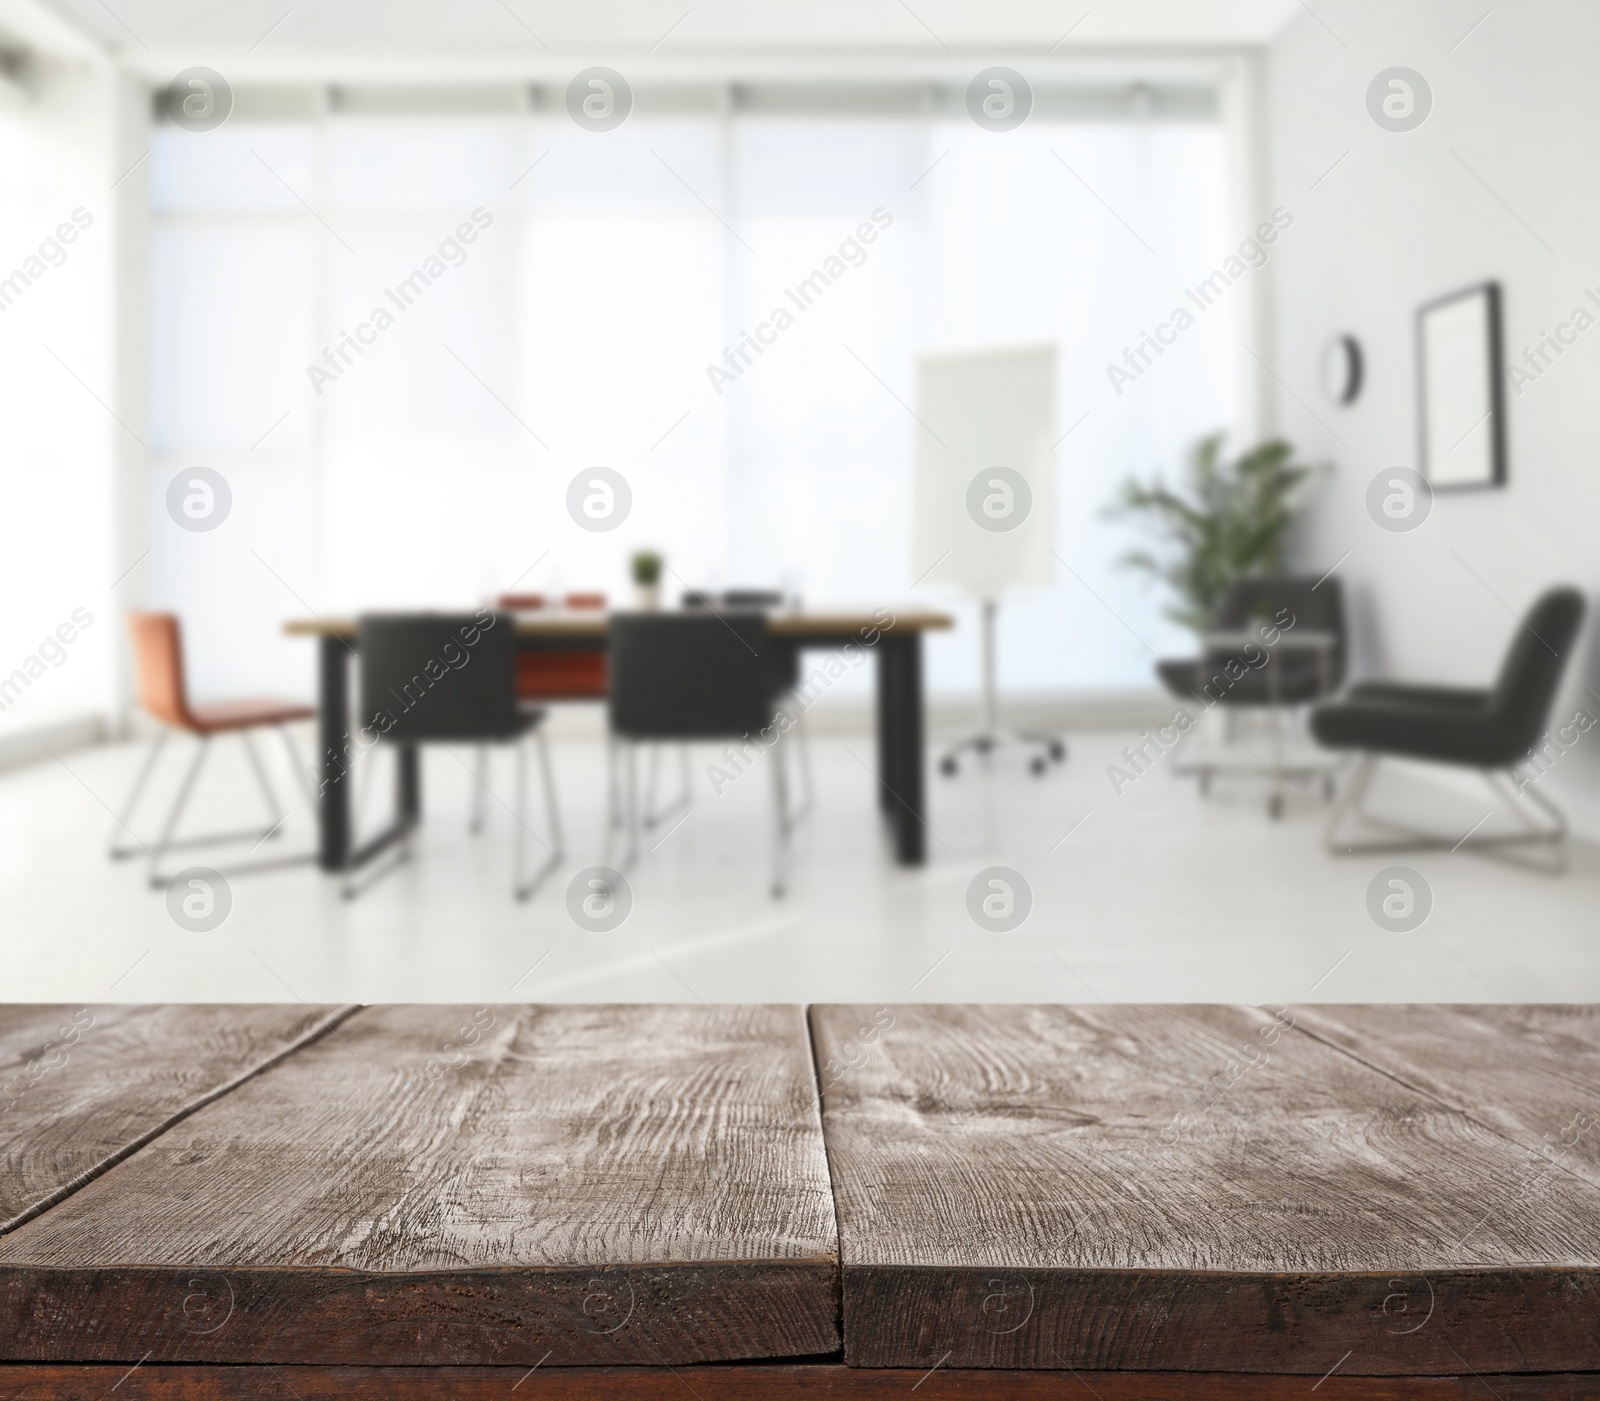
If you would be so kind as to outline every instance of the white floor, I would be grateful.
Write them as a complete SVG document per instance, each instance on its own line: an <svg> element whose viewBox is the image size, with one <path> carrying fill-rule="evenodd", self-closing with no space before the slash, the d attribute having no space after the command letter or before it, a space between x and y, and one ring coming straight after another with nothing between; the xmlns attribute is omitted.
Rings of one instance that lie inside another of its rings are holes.
<svg viewBox="0 0 1600 1401"><path fill-rule="evenodd" d="M524 906L510 899L510 813L496 802L483 837L467 836L467 752L429 751L425 768L427 818L414 859L351 904L312 866L231 878L233 909L222 927L203 935L180 929L137 863L107 861L106 837L141 750L102 746L0 776L0 1000L104 1001L181 1000L429 1001L564 1000L995 1000L1088 1001L1592 1000L1600 996L1600 860L1580 844L1565 877L1541 877L1471 854L1336 858L1323 852L1322 805L1291 800L1283 822L1267 820L1261 783L1235 783L1204 800L1164 762L1116 796L1106 773L1128 736L1074 735L1069 763L1038 780L1014 765L930 779L930 862L916 871L893 866L877 811L868 738L813 740L817 804L797 836L790 893L780 902L767 894L768 774L754 769L716 797L704 774L716 751L697 750L693 812L629 873L635 904L627 923L608 935L581 930L568 915L564 889L578 869L602 862L602 766L597 744L564 742L555 751L568 838L566 866ZM1020 870L1034 893L1031 917L1012 934L981 931L967 912L966 889L979 870L994 864ZM1423 872L1436 902L1427 924L1409 935L1383 931L1367 913L1367 885L1392 863ZM192 815L197 824L256 822L262 803L233 744L224 744ZM1432 815L1463 834L1490 806L1464 794L1444 794ZM313 828L298 801L274 848L309 849ZM374 783L365 821L379 823L390 780L385 769ZM165 792L132 825L148 842ZM240 853L215 850L182 858L224 868ZM1386 795L1398 802L1425 792L1401 774ZM499 759L493 785L510 802L511 760Z"/></svg>

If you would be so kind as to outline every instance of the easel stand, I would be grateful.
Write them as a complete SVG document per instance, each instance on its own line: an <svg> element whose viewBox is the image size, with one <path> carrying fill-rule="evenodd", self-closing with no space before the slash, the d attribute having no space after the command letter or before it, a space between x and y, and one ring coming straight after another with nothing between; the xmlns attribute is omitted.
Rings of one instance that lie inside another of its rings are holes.
<svg viewBox="0 0 1600 1401"><path fill-rule="evenodd" d="M987 599L982 602L982 712L980 729L960 739L945 752L940 761L941 772L951 777L958 772L960 754L969 749L986 759L1003 748L1020 748L1031 752L1028 762L1029 771L1036 775L1044 775L1051 761L1060 762L1066 758L1066 746L1058 736L1039 732L1012 730L999 724L996 679L995 617L997 610L997 601Z"/></svg>

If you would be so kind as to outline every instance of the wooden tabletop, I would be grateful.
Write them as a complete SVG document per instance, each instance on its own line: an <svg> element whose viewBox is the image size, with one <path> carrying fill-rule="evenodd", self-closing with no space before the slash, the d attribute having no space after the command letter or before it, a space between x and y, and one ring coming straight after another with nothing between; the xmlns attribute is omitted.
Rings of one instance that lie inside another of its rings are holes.
<svg viewBox="0 0 1600 1401"><path fill-rule="evenodd" d="M174 1125L180 1119L317 1036L353 1009L293 1006L0 1005L0 1067L7 1078L0 1086L0 1234L19 1226Z"/></svg>
<svg viewBox="0 0 1600 1401"><path fill-rule="evenodd" d="M883 633L949 630L955 620L947 613L919 607L913 608L868 610L858 609L775 612L768 614L768 631L777 636L814 637L841 642L860 639L876 630ZM516 611L513 616L518 636L603 637L608 636L610 614L602 610L551 610ZM295 618L285 622L285 632L292 636L337 637L352 640L357 636L358 620L351 616Z"/></svg>
<svg viewBox="0 0 1600 1401"><path fill-rule="evenodd" d="M4 1370L11 1364L142 1366L144 1392L162 1365L230 1363L242 1388L249 1367L482 1368L489 1390L546 1367L543 1395L620 1396L630 1369L833 1359L835 1370L793 1371L794 1387L822 1396L854 1368L852 1395L918 1393L986 1395L982 1369L1037 1370L1069 1390L1088 1377L1107 1398L1181 1394L1101 1382L1113 1373L1190 1374L1182 1396L1289 1395L1205 1376L1276 1376L1336 1397L1355 1376L1465 1378L1489 1376L1498 1395L1591 1395L1565 1373L1600 1374L1600 1013L1581 1007L907 1006L517 1006L0 1008L7 1099L0 1101L0 1377L0 1394L78 1395L90 1376ZM748 1369L684 1373L716 1386L761 1388ZM402 1395L372 1372L372 1394ZM597 1381L556 1384L588 1367Z"/></svg>
<svg viewBox="0 0 1600 1401"><path fill-rule="evenodd" d="M1538 1158L1536 1179L1549 1170L1579 1176L1600 1189L1600 1008L1592 1005L1527 1006L1514 1009L1499 1005L1421 1005L1405 1008L1402 1016L1389 1006L1312 1006L1299 1011L1300 1026L1417 1090L1487 1122Z"/></svg>
<svg viewBox="0 0 1600 1401"><path fill-rule="evenodd" d="M195 1112L55 1206L0 1239L0 1357L11 1360L339 1363L665 1364L827 1353L837 1349L837 1243L804 1016L799 1007L399 1007L364 1008L286 1060ZM227 1009L183 1009L212 1024Z"/></svg>
<svg viewBox="0 0 1600 1401"><path fill-rule="evenodd" d="M1577 1111L1598 1117L1597 1020L1584 1009L1542 1010L1530 1019L1564 1049L1543 1060L1513 1014L1496 1009L1260 1009L1218 1006L919 1006L884 1009L826 1006L811 1010L840 1233L846 1361L865 1367L984 1367L1324 1372L1339 1362L1367 1374L1600 1368L1600 1198L1573 1151L1558 1163L1551 1144ZM1464 1026L1475 1029L1479 1047L1469 1056L1454 1049Z"/></svg>

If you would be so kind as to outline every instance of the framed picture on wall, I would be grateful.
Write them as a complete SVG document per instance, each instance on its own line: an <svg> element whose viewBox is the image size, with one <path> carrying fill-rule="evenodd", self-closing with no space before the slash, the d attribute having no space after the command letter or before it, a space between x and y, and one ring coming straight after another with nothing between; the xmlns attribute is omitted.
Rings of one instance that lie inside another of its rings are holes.
<svg viewBox="0 0 1600 1401"><path fill-rule="evenodd" d="M1435 490L1502 486L1506 478L1504 386L1500 286L1486 281L1424 304L1417 312L1420 470Z"/></svg>

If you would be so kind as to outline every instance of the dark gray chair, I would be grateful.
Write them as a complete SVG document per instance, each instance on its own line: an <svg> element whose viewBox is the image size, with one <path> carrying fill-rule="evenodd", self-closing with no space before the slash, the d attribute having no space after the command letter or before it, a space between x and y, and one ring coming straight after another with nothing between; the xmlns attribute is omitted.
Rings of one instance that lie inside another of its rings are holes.
<svg viewBox="0 0 1600 1401"><path fill-rule="evenodd" d="M1309 576L1248 576L1232 584L1219 604L1210 630L1202 639L1202 655L1195 659L1159 661L1156 669L1167 690L1181 699L1203 698L1225 706L1276 706L1301 704L1331 696L1342 683L1346 665L1346 624L1339 580ZM1279 628L1290 645L1267 648L1268 660L1257 667L1239 637L1285 616L1293 620L1288 628ZM1228 661L1242 659L1246 674L1236 682L1228 682L1225 672ZM1315 641L1297 646L1297 635Z"/></svg>
<svg viewBox="0 0 1600 1401"><path fill-rule="evenodd" d="M624 865L637 860L640 813L637 777L637 745L645 743L733 740L740 774L766 751L781 751L783 727L778 723L771 683L771 661L765 616L758 612L728 612L691 609L680 612L613 613L610 628L610 726L613 737L626 748L625 787L629 844ZM772 891L781 896L786 882L790 822L787 810L786 778L780 752L768 754L774 801Z"/></svg>
<svg viewBox="0 0 1600 1401"><path fill-rule="evenodd" d="M514 828L514 896L525 901L562 860L562 840L552 767L542 726L546 711L518 702L516 641L510 614L475 614L421 614L363 615L359 621L360 725L386 744L420 745L429 743L508 744L516 747L518 765ZM546 859L532 875L524 875L527 826L527 737L537 739L548 822L552 837ZM399 844L400 860L409 856L409 837ZM347 897L358 892L353 882L346 885Z"/></svg>
<svg viewBox="0 0 1600 1401"><path fill-rule="evenodd" d="M1374 681L1355 685L1340 700L1317 707L1311 718L1312 733L1323 746L1357 755L1357 764L1330 825L1329 848L1341 852L1450 847L1500 847L1531 843L1560 844L1567 828L1561 809L1526 784L1512 787L1512 809L1523 816L1526 831L1458 840L1412 830L1365 812L1361 806L1380 760L1390 756L1477 769L1494 790L1509 780L1512 766L1527 759L1543 736L1568 660L1575 649L1586 603L1577 588L1556 586L1543 594L1513 635L1494 685L1486 690ZM1397 839L1351 845L1336 833L1350 815L1400 834ZM1517 804L1525 795L1549 821L1534 823Z"/></svg>
<svg viewBox="0 0 1600 1401"><path fill-rule="evenodd" d="M803 819L811 810L815 790L803 706L800 702L801 674L800 648L790 641L768 634L770 683L775 703L782 704L793 701L787 708L792 717L798 763L800 796L788 814L791 827ZM758 611L768 615L785 605L785 595L779 590L747 588L726 590L720 594L704 591L686 591L682 598L684 607L729 612ZM651 778L648 791L653 796L656 758L652 756ZM647 800L647 826L650 805Z"/></svg>
<svg viewBox="0 0 1600 1401"><path fill-rule="evenodd" d="M1326 787L1332 782L1329 764L1286 758L1287 712L1333 695L1344 680L1347 656L1346 622L1340 581L1324 576L1257 575L1238 579L1223 595L1197 658L1157 662L1157 673L1170 694L1203 713L1217 706L1224 714L1230 739L1236 712L1261 709L1272 713L1276 760L1269 766L1274 785L1267 804L1273 818L1283 815L1283 795L1276 780L1323 778ZM1229 746L1221 746L1208 757L1190 758L1186 752L1174 759L1174 772L1196 775L1204 794L1217 774L1261 774L1263 761L1253 752L1230 758Z"/></svg>

